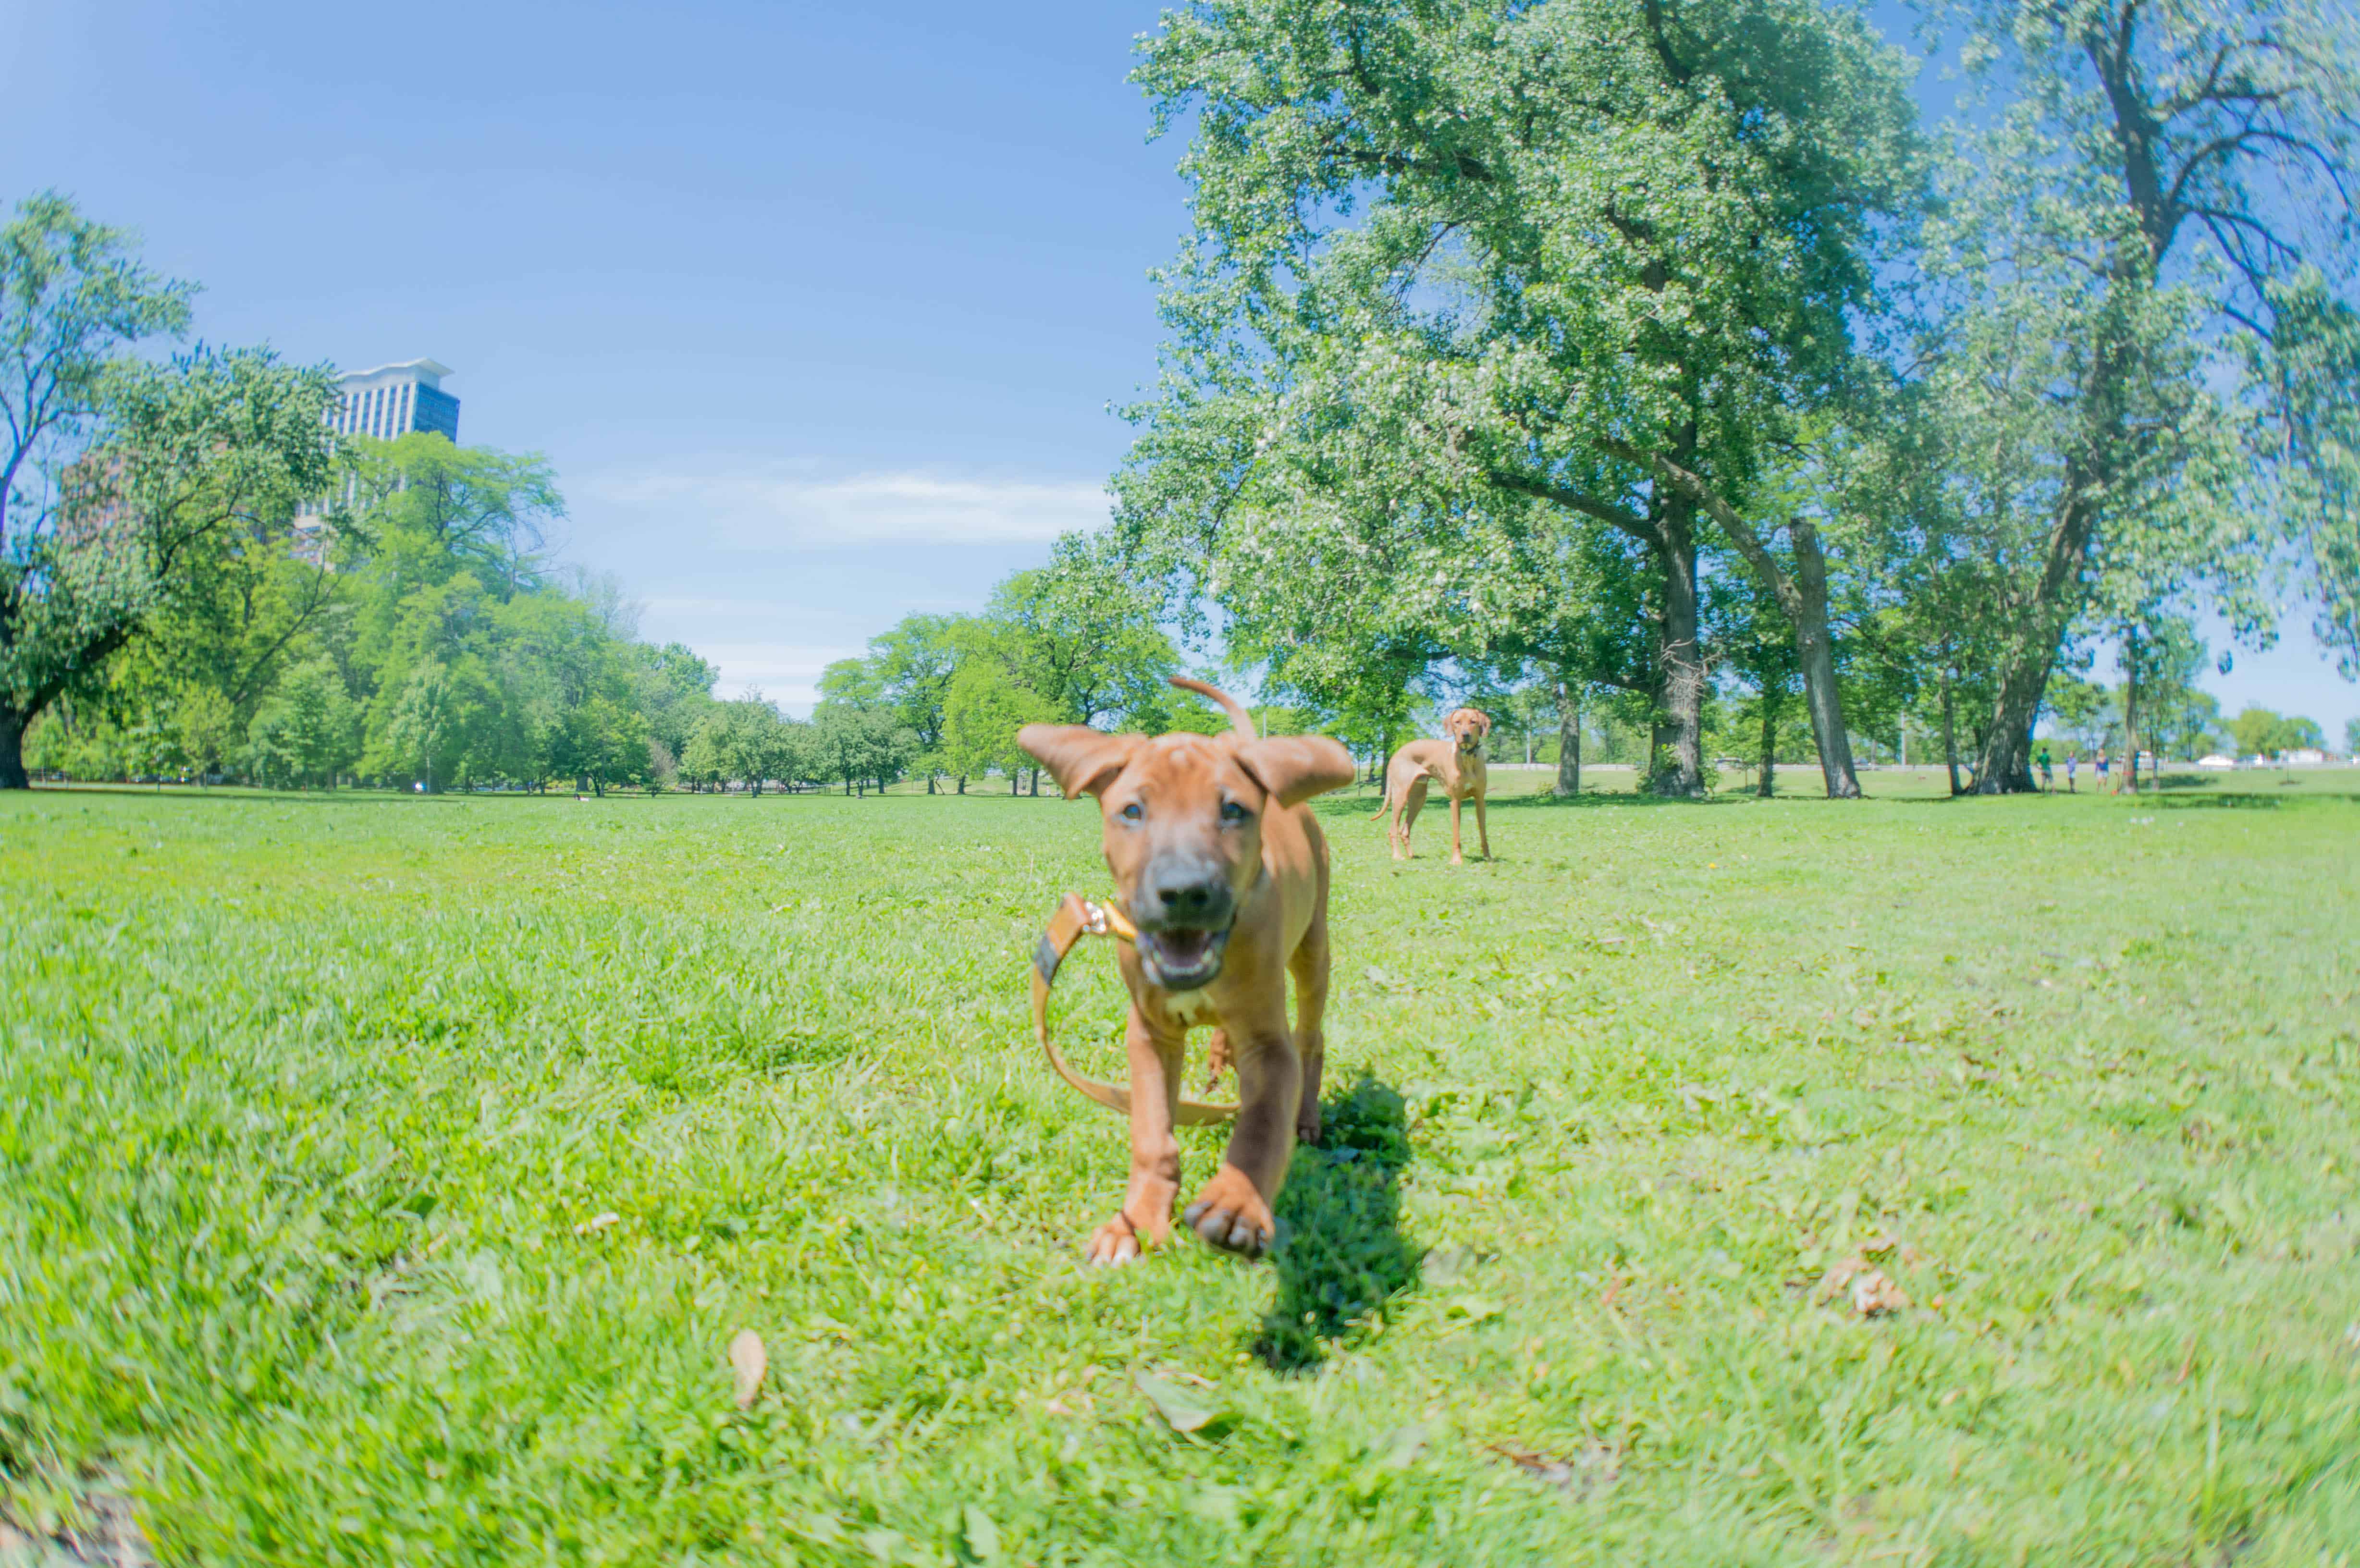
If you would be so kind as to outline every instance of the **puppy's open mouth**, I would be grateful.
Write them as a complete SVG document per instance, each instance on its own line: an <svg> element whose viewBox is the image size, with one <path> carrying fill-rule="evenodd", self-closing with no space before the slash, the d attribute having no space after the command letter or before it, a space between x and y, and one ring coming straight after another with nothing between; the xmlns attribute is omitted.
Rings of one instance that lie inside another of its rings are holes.
<svg viewBox="0 0 2360 1568"><path fill-rule="evenodd" d="M1164 988L1181 991L1196 989L1212 982L1219 974L1229 929L1212 930L1185 927L1170 927L1153 930L1142 930L1136 945L1149 981Z"/></svg>

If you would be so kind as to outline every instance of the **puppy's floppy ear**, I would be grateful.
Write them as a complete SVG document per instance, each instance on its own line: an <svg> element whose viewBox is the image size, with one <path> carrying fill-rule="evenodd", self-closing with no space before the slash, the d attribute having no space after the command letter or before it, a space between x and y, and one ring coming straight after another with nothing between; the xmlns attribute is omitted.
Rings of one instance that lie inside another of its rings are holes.
<svg viewBox="0 0 2360 1568"><path fill-rule="evenodd" d="M1357 771L1349 756L1339 743L1326 736L1289 736L1261 739L1239 745L1236 754L1239 765L1284 806L1295 806L1317 795L1352 783Z"/></svg>
<svg viewBox="0 0 2360 1568"><path fill-rule="evenodd" d="M1020 747L1047 768L1068 798L1080 793L1098 794L1121 772L1145 737L1138 734L1109 735L1083 725L1034 724L1024 725L1016 735Z"/></svg>

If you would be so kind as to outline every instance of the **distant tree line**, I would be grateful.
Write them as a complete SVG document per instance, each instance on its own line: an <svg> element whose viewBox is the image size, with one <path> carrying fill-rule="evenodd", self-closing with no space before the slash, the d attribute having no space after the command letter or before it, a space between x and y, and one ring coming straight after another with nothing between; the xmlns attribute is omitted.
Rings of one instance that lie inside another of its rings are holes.
<svg viewBox="0 0 2360 1568"><path fill-rule="evenodd" d="M1155 601L1129 583L1115 562L1090 539L1062 540L1046 567L1015 573L998 585L979 615L911 615L871 641L867 655L833 663L822 674L819 701L800 746L893 763L893 777L923 777L928 791L967 792L976 781L997 775L1011 791L1040 792L1040 772L1015 743L1019 728L1034 722L1078 723L1153 732L1226 730L1229 721L1206 703L1166 684L1184 667L1180 649L1158 620ZM1270 710L1259 715L1268 733L1298 733L1311 716L1291 710ZM843 778L847 765L833 762L831 778Z"/></svg>

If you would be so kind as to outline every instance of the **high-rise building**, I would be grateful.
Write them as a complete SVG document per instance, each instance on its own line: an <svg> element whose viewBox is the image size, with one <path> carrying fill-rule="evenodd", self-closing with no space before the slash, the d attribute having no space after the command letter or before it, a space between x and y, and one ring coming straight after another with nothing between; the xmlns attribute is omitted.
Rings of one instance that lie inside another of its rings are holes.
<svg viewBox="0 0 2360 1568"><path fill-rule="evenodd" d="M341 375L336 381L342 399L327 415L331 429L340 435L358 435L388 440L415 432L437 432L456 444L460 400L441 389L441 378L453 372L434 360L422 358ZM326 563L331 535L326 522L327 501L316 500L301 504L293 521L294 551L299 558L316 564ZM354 497L350 480L344 498L349 503Z"/></svg>
<svg viewBox="0 0 2360 1568"><path fill-rule="evenodd" d="M441 389L441 378L453 372L432 359L420 359L341 375L337 383L343 401L331 417L332 427L339 433L389 439L416 431L437 431L456 444L460 401Z"/></svg>

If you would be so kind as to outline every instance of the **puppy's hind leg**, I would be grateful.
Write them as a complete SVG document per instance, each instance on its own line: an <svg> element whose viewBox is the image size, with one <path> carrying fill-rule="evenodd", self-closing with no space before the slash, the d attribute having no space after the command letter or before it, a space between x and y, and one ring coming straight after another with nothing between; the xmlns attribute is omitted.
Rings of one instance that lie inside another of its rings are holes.
<svg viewBox="0 0 2360 1568"><path fill-rule="evenodd" d="M1395 858L1401 860L1412 859L1414 853L1411 841L1415 821L1423 807L1427 794L1428 781L1423 775L1410 782L1402 794L1402 805L1396 819Z"/></svg>
<svg viewBox="0 0 2360 1568"><path fill-rule="evenodd" d="M1231 1048L1227 1030L1222 1029L1215 1029L1208 1043L1205 1093L1211 1094L1218 1088L1221 1076L1232 1064Z"/></svg>
<svg viewBox="0 0 2360 1568"><path fill-rule="evenodd" d="M1324 1011L1329 984L1331 957L1325 909L1318 914L1288 964L1295 990L1295 1025L1294 1040L1301 1067L1301 1086L1295 1121L1296 1138L1302 1143L1317 1144L1321 1132L1320 1100L1324 1062Z"/></svg>

